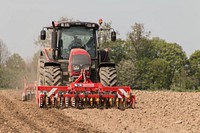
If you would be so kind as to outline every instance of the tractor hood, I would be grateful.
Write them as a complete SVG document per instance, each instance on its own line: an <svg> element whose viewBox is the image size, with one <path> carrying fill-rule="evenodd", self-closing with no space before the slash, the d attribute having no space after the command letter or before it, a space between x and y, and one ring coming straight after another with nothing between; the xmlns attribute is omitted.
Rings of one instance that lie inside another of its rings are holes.
<svg viewBox="0 0 200 133"><path fill-rule="evenodd" d="M76 49L72 49L70 54L69 63L68 69L70 73L70 76L78 75L79 76L81 69L84 69L89 72L91 65L91 59L89 54L86 50L78 48L74 48Z"/></svg>

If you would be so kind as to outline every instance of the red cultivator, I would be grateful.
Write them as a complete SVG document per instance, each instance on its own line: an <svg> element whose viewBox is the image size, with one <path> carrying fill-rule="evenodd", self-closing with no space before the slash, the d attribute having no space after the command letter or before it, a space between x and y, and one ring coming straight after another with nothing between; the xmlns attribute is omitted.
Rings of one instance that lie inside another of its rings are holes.
<svg viewBox="0 0 200 133"><path fill-rule="evenodd" d="M28 84L26 79L24 79L24 90L22 94L22 101L31 100L35 92L36 84L38 83L34 82L34 84Z"/></svg>
<svg viewBox="0 0 200 133"><path fill-rule="evenodd" d="M46 107L50 107L65 108L72 107L81 109L83 108L90 107L103 108L116 107L123 110L123 109L130 108L134 108L135 104L135 95L131 95L131 91L129 86L118 86L114 87L104 86L103 87L101 83L92 83L91 80L86 78L85 75L85 71L83 71L76 81L72 83L68 86L38 86L36 89L36 102L41 108Z"/></svg>

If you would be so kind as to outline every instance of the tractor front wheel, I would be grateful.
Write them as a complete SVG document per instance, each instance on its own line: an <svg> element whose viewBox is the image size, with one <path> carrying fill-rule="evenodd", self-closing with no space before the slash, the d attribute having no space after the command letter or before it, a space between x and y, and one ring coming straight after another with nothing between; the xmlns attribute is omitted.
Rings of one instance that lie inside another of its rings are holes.
<svg viewBox="0 0 200 133"><path fill-rule="evenodd" d="M101 82L103 86L116 86L117 82L117 72L115 67L110 67L106 66L108 67L101 67L99 71L100 82Z"/></svg>
<svg viewBox="0 0 200 133"><path fill-rule="evenodd" d="M45 68L44 77L45 81L45 85L48 86L58 86L62 85L62 75L61 68L58 66L48 66L46 67Z"/></svg>

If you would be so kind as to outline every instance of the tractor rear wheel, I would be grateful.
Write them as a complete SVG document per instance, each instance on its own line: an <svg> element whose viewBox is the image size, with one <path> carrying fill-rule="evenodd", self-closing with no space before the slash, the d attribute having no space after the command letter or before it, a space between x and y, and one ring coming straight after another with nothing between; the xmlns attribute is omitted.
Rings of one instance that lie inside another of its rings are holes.
<svg viewBox="0 0 200 133"><path fill-rule="evenodd" d="M44 82L45 84L43 85L48 86L58 86L62 85L62 72L60 67L58 66L47 66L45 67L44 78Z"/></svg>
<svg viewBox="0 0 200 133"><path fill-rule="evenodd" d="M99 71L100 82L101 82L103 86L116 86L117 82L117 72L115 67L101 67Z"/></svg>
<svg viewBox="0 0 200 133"><path fill-rule="evenodd" d="M41 86L39 85L44 85L43 81L44 83L44 60L40 60L42 59L38 60L38 64L37 73L37 77L38 85Z"/></svg>

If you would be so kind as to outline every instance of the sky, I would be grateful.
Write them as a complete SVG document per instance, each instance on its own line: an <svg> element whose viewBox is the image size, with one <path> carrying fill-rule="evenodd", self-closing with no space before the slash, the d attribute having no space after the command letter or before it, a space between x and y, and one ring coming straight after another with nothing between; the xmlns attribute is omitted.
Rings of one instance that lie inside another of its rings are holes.
<svg viewBox="0 0 200 133"><path fill-rule="evenodd" d="M43 26L51 26L51 21L56 20L62 17L74 18L83 21L97 22L101 17L106 22L112 21L112 27L119 32L118 38L126 39L127 33L131 31L131 26L135 23L139 23L144 24L145 31L151 31L151 37L158 37L167 41L168 42L176 43L182 46L188 57L196 50L200 50L200 0L0 0L0 38L6 45L11 53L19 53L24 59L31 58L38 48L34 43L34 39L36 41Z"/></svg>

